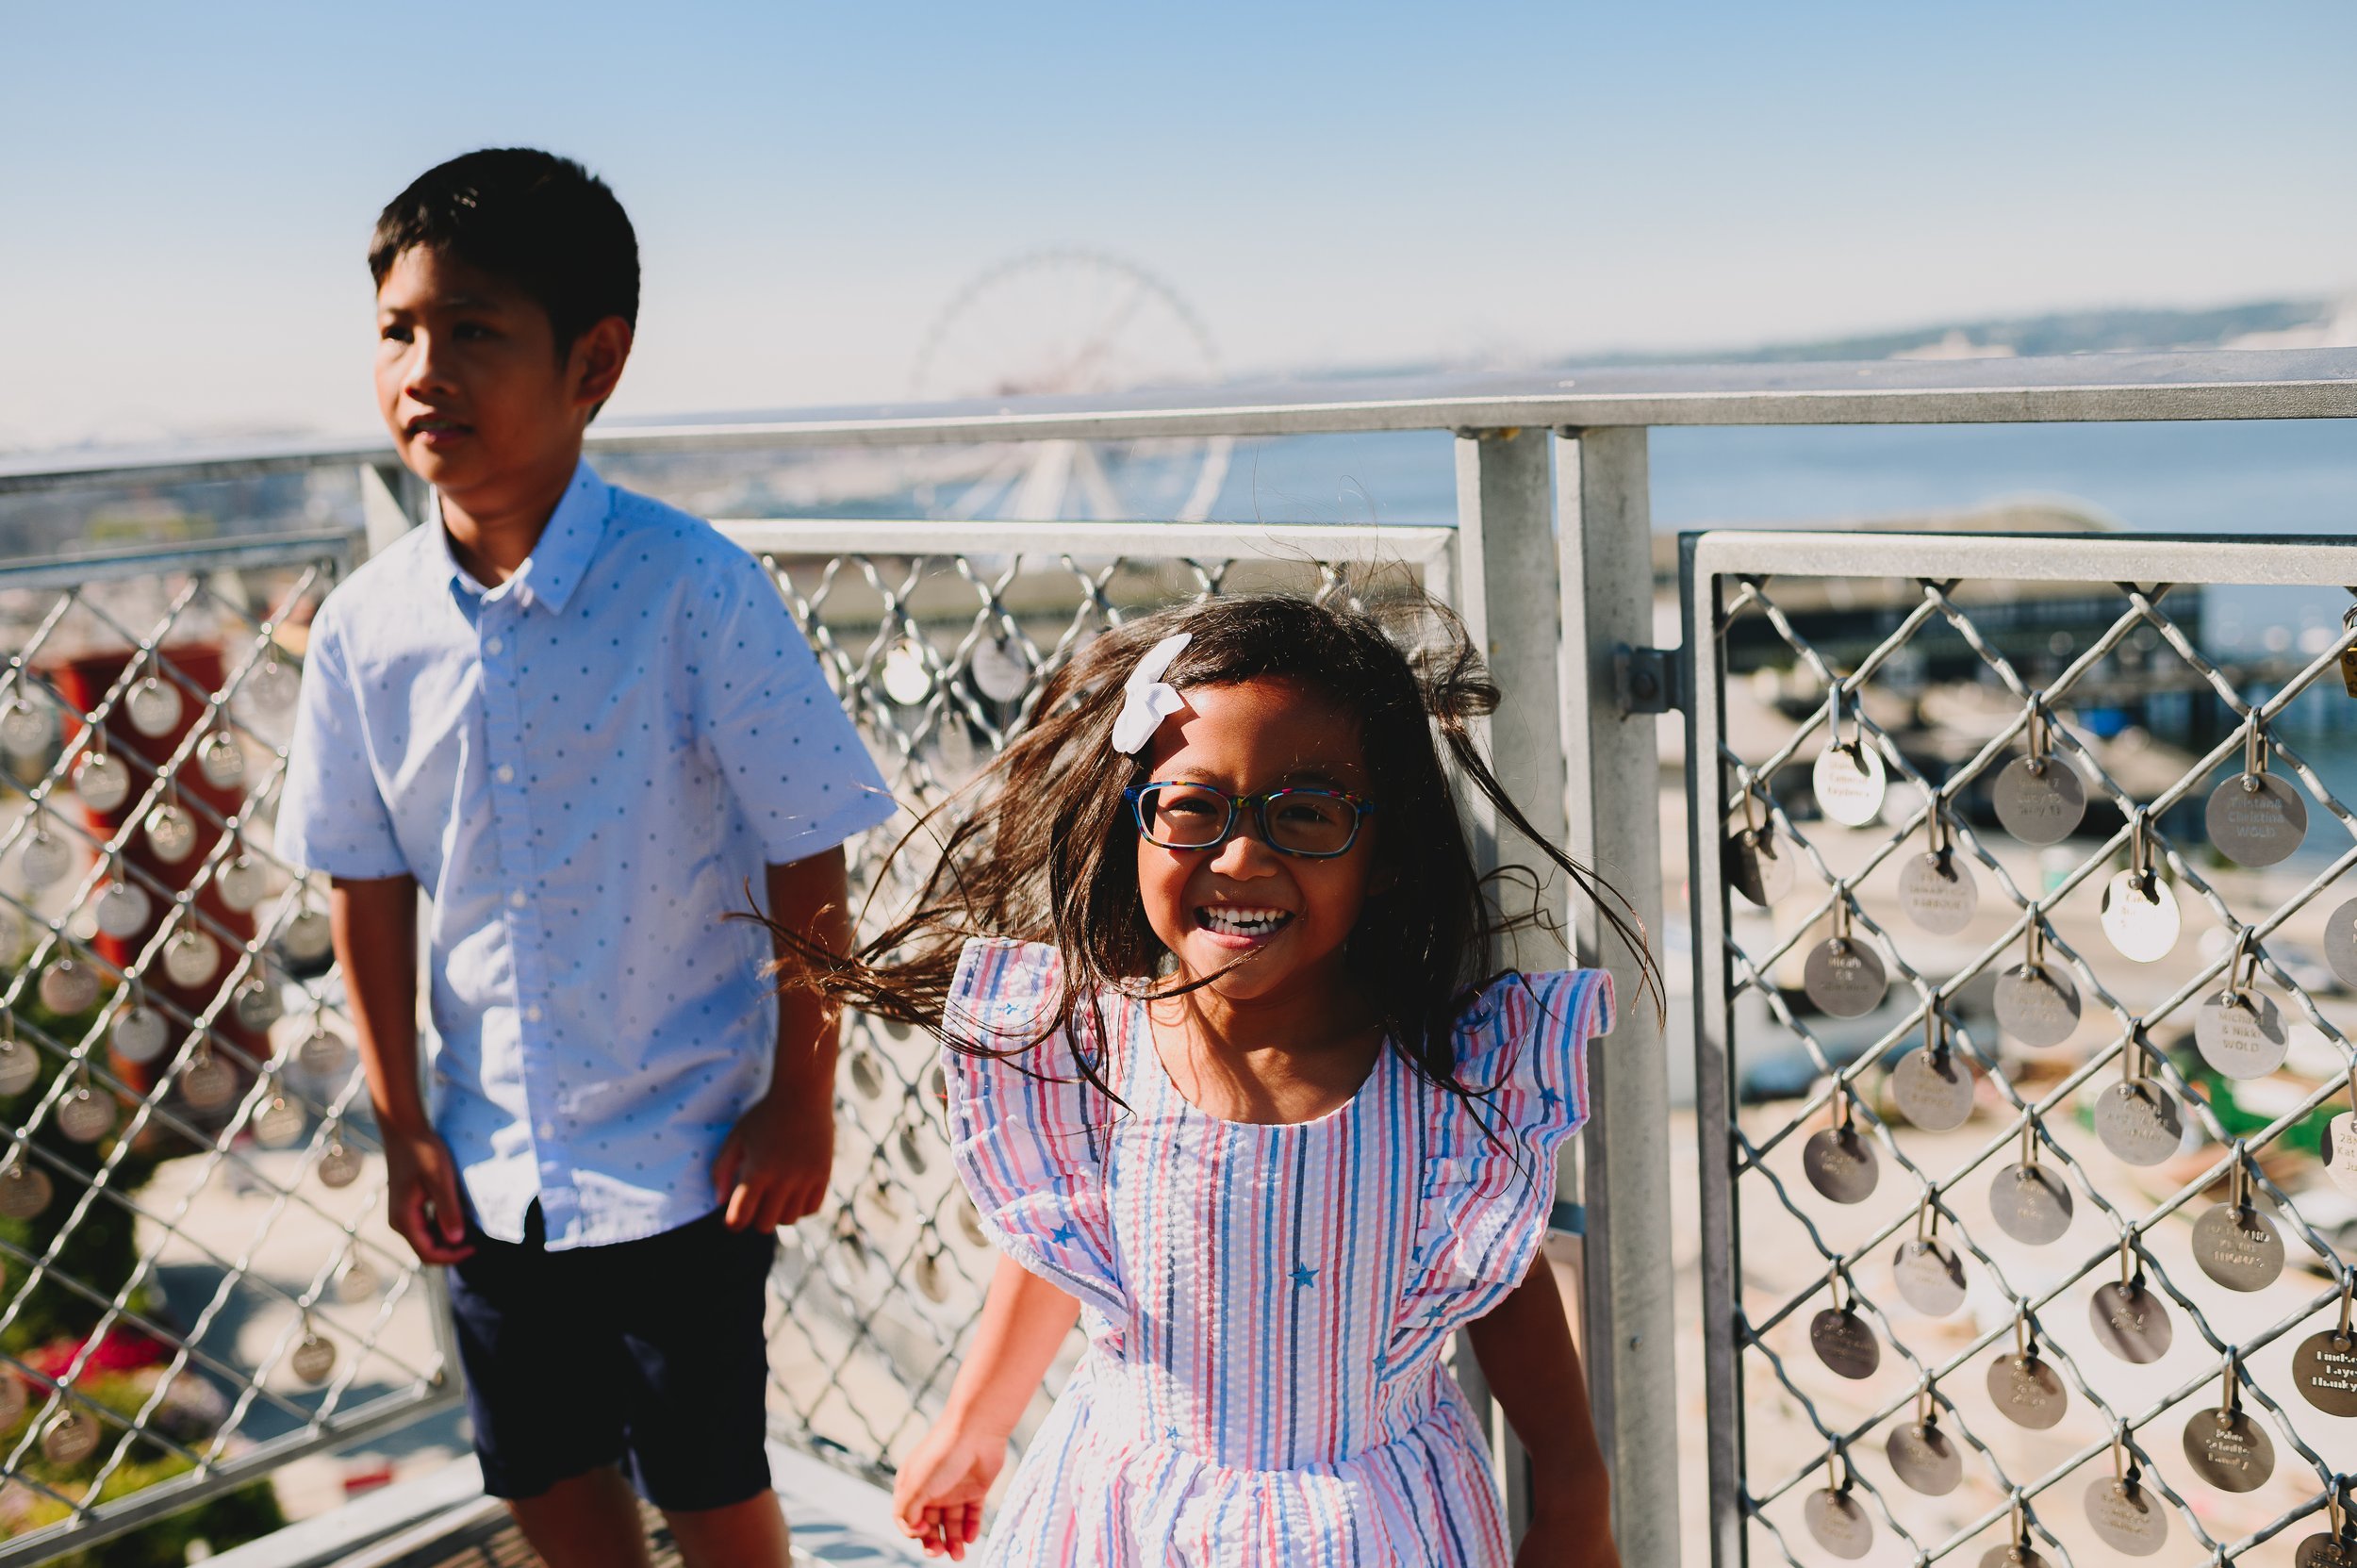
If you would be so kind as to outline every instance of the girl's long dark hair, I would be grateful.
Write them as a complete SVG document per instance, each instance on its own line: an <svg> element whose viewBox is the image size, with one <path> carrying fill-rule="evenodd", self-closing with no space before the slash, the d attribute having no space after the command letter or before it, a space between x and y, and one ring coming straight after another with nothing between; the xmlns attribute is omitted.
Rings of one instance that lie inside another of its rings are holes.
<svg viewBox="0 0 2357 1568"><path fill-rule="evenodd" d="M1460 1097L1489 1089L1458 1081L1454 1028L1469 999L1493 978L1500 937L1530 927L1563 935L1538 899L1543 876L1526 867L1479 871L1450 776L1493 807L1501 837L1510 829L1591 900L1637 961L1658 1009L1662 983L1636 911L1600 877L1542 838L1502 788L1475 742L1474 723L1496 709L1500 695L1456 617L1420 594L1360 609L1280 593L1211 598L1129 621L1101 635L1047 681L1029 723L972 784L925 817L893 851L891 861L939 846L910 909L847 956L783 931L786 984L811 988L838 1004L934 1032L953 1048L996 1055L1018 1054L1063 1031L1085 1078L1116 1100L1102 1078L1103 995L1187 989L1158 981L1166 954L1146 919L1136 877L1136 825L1122 790L1148 780L1143 758L1114 752L1109 740L1128 676L1145 652L1178 631L1193 637L1162 679L1178 689L1271 679L1300 683L1357 719L1379 821L1375 846L1388 874L1347 941L1345 962L1376 1022L1423 1079ZM1064 984L1027 1043L967 1039L943 1018L963 944L983 934L1049 945L1061 953ZM1529 893L1525 908L1506 908L1501 894L1511 887Z"/></svg>

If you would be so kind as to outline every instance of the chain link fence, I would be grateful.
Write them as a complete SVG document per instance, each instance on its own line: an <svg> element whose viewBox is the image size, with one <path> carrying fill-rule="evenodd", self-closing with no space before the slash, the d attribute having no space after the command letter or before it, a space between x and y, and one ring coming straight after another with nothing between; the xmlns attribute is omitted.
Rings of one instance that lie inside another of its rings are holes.
<svg viewBox="0 0 2357 1568"><path fill-rule="evenodd" d="M2357 1070L2349 1032L2357 1026L2357 824L2344 801L2357 774L2357 634L2339 619L2357 550L2295 542L1709 534L1686 541L1693 916L1715 1560L2038 1563L2238 1558L2283 1535L2304 1567L2342 1560L2341 1480L2357 1462L2357 1352L2344 1253L2357 1244ZM2284 623L2230 660L2203 620L2228 584L2310 589L2304 629L2280 598L2250 601Z"/></svg>

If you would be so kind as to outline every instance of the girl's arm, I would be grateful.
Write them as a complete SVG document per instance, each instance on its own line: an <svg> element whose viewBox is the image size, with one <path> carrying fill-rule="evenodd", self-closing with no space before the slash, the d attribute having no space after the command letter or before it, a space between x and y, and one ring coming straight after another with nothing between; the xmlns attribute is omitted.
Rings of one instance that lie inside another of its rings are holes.
<svg viewBox="0 0 2357 1568"><path fill-rule="evenodd" d="M900 1467L894 1491L895 1514L904 1531L920 1542L928 1555L964 1560L964 1547L979 1536L983 1503L1004 1461L1014 1430L1079 1314L1079 1300L1003 1257L997 1263L974 1336L942 1415Z"/></svg>
<svg viewBox="0 0 2357 1568"><path fill-rule="evenodd" d="M1608 1481L1590 1411L1581 1366L1551 1264L1541 1251L1525 1279L1494 1311L1468 1326L1468 1336L1493 1395L1529 1456L1532 1482L1530 1527L1515 1561L1524 1568L1543 1564L1576 1564L1583 1568L1620 1568L1611 1532Z"/></svg>

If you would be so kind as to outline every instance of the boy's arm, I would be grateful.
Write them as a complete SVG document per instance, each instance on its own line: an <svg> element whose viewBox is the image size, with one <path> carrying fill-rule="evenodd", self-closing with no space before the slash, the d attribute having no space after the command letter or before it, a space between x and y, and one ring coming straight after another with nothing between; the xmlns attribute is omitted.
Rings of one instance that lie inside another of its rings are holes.
<svg viewBox="0 0 2357 1568"><path fill-rule="evenodd" d="M1493 1395L1527 1452L1531 1467L1532 1516L1517 1564L1576 1563L1591 1568L1619 1568L1610 1527L1609 1483L1589 1409L1582 1370L1551 1264L1541 1250L1524 1281L1486 1316L1468 1325L1468 1337Z"/></svg>
<svg viewBox="0 0 2357 1568"><path fill-rule="evenodd" d="M832 1169L834 1128L833 1086L840 1022L832 1006L808 989L790 986L780 993L775 1065L768 1093L741 1117L715 1161L715 1189L731 1230L774 1230L816 1213L824 1201ZM766 867L766 902L771 920L834 952L845 951L852 936L845 855L839 845L801 860ZM790 958L782 941L772 943L781 963Z"/></svg>
<svg viewBox="0 0 2357 1568"><path fill-rule="evenodd" d="M389 1222L426 1263L450 1264L470 1257L455 1165L427 1115L420 1081L416 984L417 882L404 875L363 880L337 878L332 881L331 919L336 952L342 968L373 1109L387 1161Z"/></svg>

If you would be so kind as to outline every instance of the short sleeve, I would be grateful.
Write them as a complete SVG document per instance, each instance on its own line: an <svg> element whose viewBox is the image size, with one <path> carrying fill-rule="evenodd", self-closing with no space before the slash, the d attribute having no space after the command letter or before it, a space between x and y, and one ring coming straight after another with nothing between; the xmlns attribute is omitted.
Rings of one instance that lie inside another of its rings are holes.
<svg viewBox="0 0 2357 1568"><path fill-rule="evenodd" d="M1434 1089L1426 1093L1426 1147L1411 1279L1399 1329L1409 1337L1443 1333L1485 1314L1525 1279L1541 1246L1555 1195L1556 1155L1589 1114L1587 1043L1611 1029L1615 1006L1609 973L1591 969L1506 978L1488 988L1461 1016L1457 1032L1458 1078L1475 1093L1480 1117L1455 1096Z"/></svg>
<svg viewBox="0 0 2357 1568"><path fill-rule="evenodd" d="M771 864L786 864L829 850L889 818L896 808L880 774L766 570L750 555L732 550L713 586L697 602L690 648L696 719L703 741Z"/></svg>
<svg viewBox="0 0 2357 1568"><path fill-rule="evenodd" d="M336 877L361 880L405 875L412 870L401 849L373 768L359 696L337 626L332 598L314 621L305 656L284 788L275 819L275 850L286 861Z"/></svg>
<svg viewBox="0 0 2357 1568"><path fill-rule="evenodd" d="M1119 1325L1128 1315L1106 1197L1106 1139L1112 1123L1111 1101L1082 1077L1066 1038L1061 1033L1016 1056L994 1057L944 1046L952 1159L990 1236L1008 1257ZM945 1014L945 1030L952 1038L1014 1050L1034 1035L1056 1005L1062 966L1053 948L985 938L966 944Z"/></svg>

